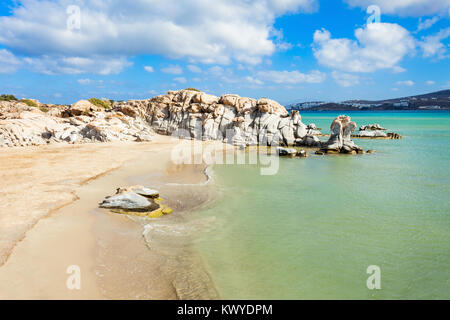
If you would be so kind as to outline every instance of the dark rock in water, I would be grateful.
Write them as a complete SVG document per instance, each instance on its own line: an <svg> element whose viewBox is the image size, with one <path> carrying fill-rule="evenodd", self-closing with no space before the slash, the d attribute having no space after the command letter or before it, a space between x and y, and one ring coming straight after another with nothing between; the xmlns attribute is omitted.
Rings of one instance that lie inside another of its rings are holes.
<svg viewBox="0 0 450 320"><path fill-rule="evenodd" d="M326 153L323 151L319 150L314 153L317 155L323 155Z"/></svg>
<svg viewBox="0 0 450 320"><path fill-rule="evenodd" d="M369 154L376 153L376 150L367 150L366 154L367 153Z"/></svg>
<svg viewBox="0 0 450 320"><path fill-rule="evenodd" d="M387 136L391 139L402 139L402 136L396 133L395 133L391 132L393 133L388 133Z"/></svg>
<svg viewBox="0 0 450 320"><path fill-rule="evenodd" d="M292 148L288 148L278 147L277 150L277 154L280 156L299 157L307 157L307 154L305 150L299 150Z"/></svg>
<svg viewBox="0 0 450 320"><path fill-rule="evenodd" d="M334 120L331 126L331 134L330 138L327 142L322 144L321 152L329 154L338 153L354 154L363 152L361 148L354 143L351 138L352 133L356 130L356 123L351 121L351 118L347 116L341 115Z"/></svg>
<svg viewBox="0 0 450 320"><path fill-rule="evenodd" d="M277 154L280 156L288 156L295 157L297 154L297 150L292 148L288 148L278 147L277 150Z"/></svg>
<svg viewBox="0 0 450 320"><path fill-rule="evenodd" d="M301 150L297 152L296 156L299 157L307 157L307 154L305 150Z"/></svg>

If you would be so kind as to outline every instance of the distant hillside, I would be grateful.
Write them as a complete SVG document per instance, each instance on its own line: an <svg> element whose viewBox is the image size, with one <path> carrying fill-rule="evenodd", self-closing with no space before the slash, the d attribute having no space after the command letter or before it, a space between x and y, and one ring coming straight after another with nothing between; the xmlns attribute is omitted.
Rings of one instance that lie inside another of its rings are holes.
<svg viewBox="0 0 450 320"><path fill-rule="evenodd" d="M285 106L289 110L298 110L302 111L306 110L315 111L331 111L338 110L347 111L370 110L450 110L450 90L443 90L441 91L426 94L400 98L375 101L363 100L351 100L340 102L322 102L318 101L314 102L304 102Z"/></svg>

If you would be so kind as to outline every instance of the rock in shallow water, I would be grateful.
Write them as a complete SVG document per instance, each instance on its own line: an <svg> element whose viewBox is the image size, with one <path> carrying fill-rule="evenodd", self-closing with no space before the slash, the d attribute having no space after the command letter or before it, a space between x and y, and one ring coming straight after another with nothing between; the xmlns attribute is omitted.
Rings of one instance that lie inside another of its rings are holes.
<svg viewBox="0 0 450 320"><path fill-rule="evenodd" d="M391 132L392 133L385 133L386 129L382 127L378 124L372 124L370 125L360 126L358 133L353 135L353 137L360 138L382 139L399 139L403 138L399 134Z"/></svg>
<svg viewBox="0 0 450 320"><path fill-rule="evenodd" d="M343 115L341 115L334 120L331 126L331 135L329 141L323 144L321 151L324 153L343 153L352 154L361 153L364 151L352 141L351 136L356 128L356 123L351 121L350 117Z"/></svg>
<svg viewBox="0 0 450 320"><path fill-rule="evenodd" d="M301 150L299 151L296 149L292 148L288 148L278 147L277 150L277 154L280 156L300 157L307 157L307 154L305 150Z"/></svg>

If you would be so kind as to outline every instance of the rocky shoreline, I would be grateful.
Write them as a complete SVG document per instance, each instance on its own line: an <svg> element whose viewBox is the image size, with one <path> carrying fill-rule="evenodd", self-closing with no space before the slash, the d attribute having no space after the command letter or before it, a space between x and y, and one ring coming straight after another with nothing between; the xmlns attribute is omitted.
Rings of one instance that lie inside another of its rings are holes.
<svg viewBox="0 0 450 320"><path fill-rule="evenodd" d="M35 100L7 101L0 101L0 147L10 147L44 145L55 143L66 143L73 144L97 142L128 141L151 141L154 134L170 135L185 139L216 140L242 147L258 145L289 147L310 147L320 149L322 153L360 153L361 149L352 142L351 137L362 138L375 138L398 139L402 137L397 134L384 132L385 129L375 125L361 127L357 134L353 134L357 126L349 117L340 116L332 122L330 140L323 143L318 136L326 136L313 124L305 125L298 111L287 112L285 108L276 101L265 98L257 100L232 94L228 94L218 97L192 89L186 89L144 100L131 100L127 102L112 102L95 99L90 101L82 100L70 106L43 104Z"/></svg>

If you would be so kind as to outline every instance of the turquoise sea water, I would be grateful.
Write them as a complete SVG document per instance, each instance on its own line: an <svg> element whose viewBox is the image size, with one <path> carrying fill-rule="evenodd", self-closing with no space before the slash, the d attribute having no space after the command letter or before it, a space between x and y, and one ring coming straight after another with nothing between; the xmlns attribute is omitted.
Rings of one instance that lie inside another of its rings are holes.
<svg viewBox="0 0 450 320"><path fill-rule="evenodd" d="M215 165L214 170L215 180L220 191L218 200L195 214L199 217L216 217L215 229L195 242L222 297L226 299L423 299L450 298L450 112L361 112L348 114L359 125L377 123L404 136L402 140L354 140L363 149L376 149L378 153L352 156L311 156L305 159L281 159L279 173L272 176L261 176L258 165ZM303 113L303 123L314 123L326 133L337 113ZM372 264L381 268L381 290L369 290L365 284L369 275L365 271Z"/></svg>

